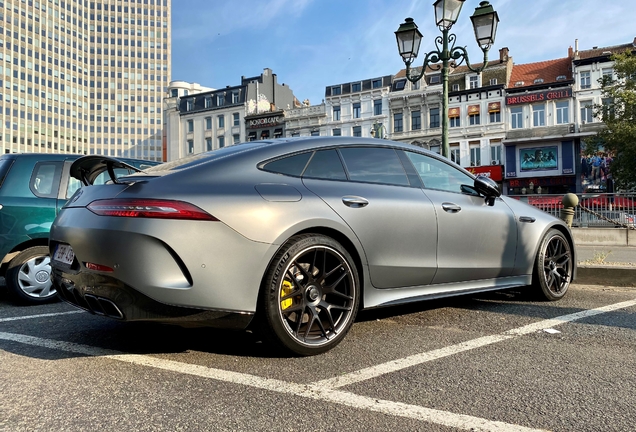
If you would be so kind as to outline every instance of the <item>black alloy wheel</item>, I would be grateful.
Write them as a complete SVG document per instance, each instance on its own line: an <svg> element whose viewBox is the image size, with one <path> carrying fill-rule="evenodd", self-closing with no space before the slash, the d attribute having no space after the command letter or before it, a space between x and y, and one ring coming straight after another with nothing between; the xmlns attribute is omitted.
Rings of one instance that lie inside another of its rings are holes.
<svg viewBox="0 0 636 432"><path fill-rule="evenodd" d="M572 277L574 266L571 245L562 233L555 229L551 229L542 239L536 259L533 277L533 284L537 290L546 300L553 301L562 298L566 293L569 287Z"/></svg>
<svg viewBox="0 0 636 432"><path fill-rule="evenodd" d="M342 341L355 319L359 302L359 280L354 262L348 252L336 241L328 237L320 235L301 235L291 238L275 257L266 276L261 299L262 314L265 320L264 332L266 337L294 354L306 356L318 354L329 350Z"/></svg>

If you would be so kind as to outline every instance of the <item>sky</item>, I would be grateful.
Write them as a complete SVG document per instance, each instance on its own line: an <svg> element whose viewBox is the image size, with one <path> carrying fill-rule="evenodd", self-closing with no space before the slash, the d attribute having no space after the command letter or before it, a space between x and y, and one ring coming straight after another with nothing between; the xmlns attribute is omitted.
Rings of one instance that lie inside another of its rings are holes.
<svg viewBox="0 0 636 432"><path fill-rule="evenodd" d="M405 67L398 52L394 33L406 17L413 17L423 37L419 56L413 66L420 66L426 52L435 49L434 39L441 34L434 22L433 0L172 0L172 79L198 83L205 87L218 88L240 85L242 76L251 77L260 75L264 68L270 68L277 76L279 84L287 84L299 101L309 99L312 105L321 104L327 86L395 74ZM569 48L578 39L580 50L631 43L636 36L636 0L491 0L500 20L495 43L489 53L489 59L499 59L499 49L507 47L515 65L567 57ZM466 0L458 20L451 30L457 37L457 46L466 46L472 63L482 63L483 55L476 42L470 18L480 0Z"/></svg>

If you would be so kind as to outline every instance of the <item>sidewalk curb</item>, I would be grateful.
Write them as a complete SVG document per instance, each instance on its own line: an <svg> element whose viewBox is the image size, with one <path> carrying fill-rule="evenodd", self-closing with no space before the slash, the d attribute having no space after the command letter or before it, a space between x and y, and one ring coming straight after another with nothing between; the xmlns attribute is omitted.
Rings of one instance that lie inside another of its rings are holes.
<svg viewBox="0 0 636 432"><path fill-rule="evenodd" d="M609 286L632 287L636 287L636 267L626 266L601 266L579 265L577 269L577 276L573 283L585 285L600 285Z"/></svg>

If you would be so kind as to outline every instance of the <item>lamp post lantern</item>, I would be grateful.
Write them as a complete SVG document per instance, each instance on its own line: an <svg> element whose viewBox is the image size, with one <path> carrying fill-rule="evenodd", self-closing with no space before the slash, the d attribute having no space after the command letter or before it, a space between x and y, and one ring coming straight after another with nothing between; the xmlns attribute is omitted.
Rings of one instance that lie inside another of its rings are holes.
<svg viewBox="0 0 636 432"><path fill-rule="evenodd" d="M435 11L435 21L442 34L435 39L436 49L425 54L424 60L421 71L413 73L411 66L418 54L422 36L417 26L412 18L406 18L395 33L399 52L406 66L406 76L408 80L415 83L423 77L428 66L440 70L439 62L441 61L442 83L442 156L449 158L448 127L448 83L449 67L451 59L458 67L464 60L469 70L479 73L485 69L488 63L488 51L494 42L499 19L497 13L488 1L482 1L471 17L476 39L484 56L482 67L474 68L470 63L466 47L455 47L456 35L448 32L457 20L465 0L438 0L433 4Z"/></svg>
<svg viewBox="0 0 636 432"><path fill-rule="evenodd" d="M370 133L371 137L379 139L388 139L388 134L385 126L380 122L376 121L372 126Z"/></svg>

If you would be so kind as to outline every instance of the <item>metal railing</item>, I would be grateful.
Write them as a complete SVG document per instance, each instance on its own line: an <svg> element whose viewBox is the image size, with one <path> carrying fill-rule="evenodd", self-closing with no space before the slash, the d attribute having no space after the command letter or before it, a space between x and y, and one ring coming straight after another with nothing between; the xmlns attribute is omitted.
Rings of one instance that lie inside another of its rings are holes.
<svg viewBox="0 0 636 432"><path fill-rule="evenodd" d="M618 227L636 229L636 193L586 193L577 195L579 199L579 204L576 208L572 227L604 227L613 228ZM563 194L550 195L540 194L529 194L524 195L509 195L510 198L518 199L555 216L560 218L560 211L563 207L562 202Z"/></svg>

